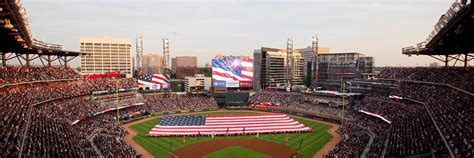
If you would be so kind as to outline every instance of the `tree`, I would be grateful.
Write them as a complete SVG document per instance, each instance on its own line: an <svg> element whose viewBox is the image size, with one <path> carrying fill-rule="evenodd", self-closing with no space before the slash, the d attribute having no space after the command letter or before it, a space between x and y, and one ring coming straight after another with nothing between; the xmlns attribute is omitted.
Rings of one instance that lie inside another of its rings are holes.
<svg viewBox="0 0 474 158"><path fill-rule="evenodd" d="M212 75L212 68L198 68L198 74L203 74L207 77L211 77Z"/></svg>

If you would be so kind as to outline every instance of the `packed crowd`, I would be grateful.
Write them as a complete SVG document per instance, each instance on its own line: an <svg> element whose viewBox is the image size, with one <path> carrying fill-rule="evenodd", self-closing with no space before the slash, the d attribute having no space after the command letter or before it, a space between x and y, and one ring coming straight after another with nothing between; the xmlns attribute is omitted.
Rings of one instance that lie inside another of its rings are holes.
<svg viewBox="0 0 474 158"><path fill-rule="evenodd" d="M0 133L0 152L6 157L18 154L19 147L28 119L28 113L30 108L41 102L52 101L53 104L60 104L66 98L81 96L91 94L93 91L110 89L110 86L116 84L103 84L105 80L112 82L124 83L119 88L129 88L134 86L129 79L102 79L100 80L78 80L55 82L48 82L11 86L4 87L0 89L0 108L3 108L0 112L0 124L2 127ZM58 121L67 122L72 118L101 108L87 100L73 100L69 104L59 107L60 109L50 110L46 113L37 114L36 112L45 110L42 105L32 110L35 115L32 115L32 126L35 126L34 121L45 120L43 117L50 116L45 119L54 118L47 121L53 124ZM65 149L59 149L54 151L46 151L45 145L38 144L44 148L37 148L33 145L30 149L30 154L38 154L39 150L43 154L48 154L48 152L52 152L56 154L61 154L56 152ZM51 127L52 131L63 129L60 125ZM44 130L43 128L48 125L38 122L39 129ZM86 104L92 105L87 108L77 106ZM66 116L61 118L55 116L52 114L58 114ZM76 110L70 110L71 106L74 108L82 109L84 111ZM26 137L31 139L36 136ZM41 141L37 141L34 143L41 143ZM33 128L32 131L37 130ZM36 118L40 116L42 118ZM69 119L63 119L67 117ZM52 148L47 149L51 150Z"/></svg>
<svg viewBox="0 0 474 158"><path fill-rule="evenodd" d="M379 73L379 78L394 79L414 80L450 84L459 88L466 90L470 92L474 92L474 67L470 67L464 68L460 67L456 68L450 67L452 68L435 68L419 67L414 68L385 68Z"/></svg>
<svg viewBox="0 0 474 158"><path fill-rule="evenodd" d="M153 107L152 111L167 111L186 110L195 109L216 108L217 104L214 100L207 96L203 95L155 95L153 96L147 96L145 97L147 104L151 107Z"/></svg>
<svg viewBox="0 0 474 158"><path fill-rule="evenodd" d="M113 135L103 134L99 134L99 135L95 137L93 141L97 146L101 152L104 157L116 157L120 155L123 156L139 156L133 148L132 148L124 142L122 140L123 137L118 137Z"/></svg>
<svg viewBox="0 0 474 158"><path fill-rule="evenodd" d="M135 150L122 141L127 132L121 126L116 124L116 113L112 112L94 115L98 112L117 106L115 102L111 103L105 101L113 95L97 96L91 96L92 92L99 91L113 93L118 89L129 89L138 85L133 79L109 78L103 78L94 80L85 80L79 79L75 80L47 82L6 86L0 89L0 123L0 157L17 157L20 151L21 143L24 139L23 153L26 156L59 157L96 157L101 155L106 156L120 156L125 157L140 156ZM158 96L147 98L147 100L131 98L130 91L120 93L120 106L141 102L150 103L119 110L122 116L129 116L133 113L140 113L161 112L165 110L173 110L216 107L216 103L209 97L203 96ZM75 119L89 117L81 122L73 125L71 124ZM29 77L17 77L25 79ZM99 150L94 149L95 145ZM50 80L44 78L41 80ZM21 80L24 82L29 80Z"/></svg>
<svg viewBox="0 0 474 158"><path fill-rule="evenodd" d="M474 109L473 105L474 101L474 97L466 94L450 87L433 85L410 83L404 83L400 85L400 89L394 92L394 94L417 100L425 103L427 108L431 113L435 122L436 122L450 147L457 156L464 157L474 157L474 127L474 118L472 114L474 114Z"/></svg>
<svg viewBox="0 0 474 158"><path fill-rule="evenodd" d="M428 154L437 157L449 155L449 148L456 157L474 157L474 119L472 115L474 111L473 105L474 97L462 91L442 85L408 82L400 82L397 89L388 93L370 93L358 104L345 113L346 119L338 131L343 137L343 141L336 145L327 157L351 157L360 155L364 149L360 146L369 146L368 157L407 156L423 154ZM450 84L468 90L473 89L473 75L472 68L442 68L438 69L422 68L388 68L381 72L381 78L389 78L425 81ZM379 118L362 113L360 110L376 114L392 122L386 122ZM374 142L368 145L366 137L360 137L360 133L367 133ZM403 97L405 99L389 99L390 95ZM443 138L447 141L448 146L443 142ZM421 101L421 104L411 100ZM472 72L464 72L468 69Z"/></svg>
<svg viewBox="0 0 474 158"><path fill-rule="evenodd" d="M369 138L371 134L365 129L361 127L349 120L343 128L340 128L336 131L342 135L341 141L335 146L333 148L328 155L326 155L327 158L350 157L359 157L362 153L362 152L366 145L369 141Z"/></svg>
<svg viewBox="0 0 474 158"><path fill-rule="evenodd" d="M25 66L21 67L13 66L0 66L0 84L17 83L27 82L34 81L53 80L60 79L67 79L80 78L80 76L77 72L70 68L66 67L29 67Z"/></svg>
<svg viewBox="0 0 474 158"><path fill-rule="evenodd" d="M311 112L318 113L334 115L338 115L341 111L338 105L340 99L333 97L325 97L307 93L293 92L274 92L260 91L249 97L249 102L255 103L268 102L275 104L281 107L303 110ZM325 100L325 102L321 102L317 100Z"/></svg>
<svg viewBox="0 0 474 158"><path fill-rule="evenodd" d="M66 141L62 142L62 137L53 138L48 140L47 144L56 144L50 149L63 149L67 151L73 151L66 154L78 154L85 156L122 156L127 157L140 155L135 150L122 141L123 137L128 133L121 126L116 124L115 111L91 117L75 125L69 127L69 129L64 129L57 132L65 136L70 136ZM98 100L92 99L88 96L83 97L76 97L65 100L50 102L34 108L34 116L42 116L52 120L58 120L60 125L65 126L70 123L73 119L86 115L90 116L95 112L117 106L114 104L100 104ZM120 110L120 114L127 116L134 112L146 113L161 112L167 110L174 110L200 108L207 108L217 106L209 97L203 96L189 96L171 95L169 96L159 95L147 99L146 104ZM94 144L99 148L100 154L93 151L92 145L87 141L97 130L101 131L93 139ZM37 144L39 138L33 136L24 144L33 144ZM30 128L35 129L40 129L34 122ZM27 147L27 151L37 151L34 145L33 148ZM127 101L123 101L120 106L130 103ZM74 142L82 142L74 146L70 146ZM47 139L48 135L41 138ZM32 153L32 155L38 155L38 153ZM49 126L55 126L53 123ZM69 109L75 109L73 111ZM65 154L59 154L64 156Z"/></svg>
<svg viewBox="0 0 474 158"><path fill-rule="evenodd" d="M368 133L374 139L370 145L370 149L366 156L370 157L394 156L407 156L430 153L438 154L446 152L442 139L436 131L435 126L430 119L426 110L422 105L399 101L389 100L387 96L379 96L374 98L370 97L366 97L360 104L356 106L346 113L347 120L343 125L338 132L343 136L345 140L338 144L329 155L329 157L350 157L353 155L360 155L363 149L359 146L365 147L367 144L364 137L351 137L352 134ZM392 123L386 122L379 118L359 112L359 110L363 110L372 113L380 115ZM345 148L345 151L339 148Z"/></svg>

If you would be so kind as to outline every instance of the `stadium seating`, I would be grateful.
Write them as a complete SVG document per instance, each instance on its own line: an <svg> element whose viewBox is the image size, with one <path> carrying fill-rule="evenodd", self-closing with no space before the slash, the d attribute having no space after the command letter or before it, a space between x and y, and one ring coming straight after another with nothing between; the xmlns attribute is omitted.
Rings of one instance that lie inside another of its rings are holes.
<svg viewBox="0 0 474 158"><path fill-rule="evenodd" d="M135 150L123 142L123 138L127 133L121 126L116 124L115 113L106 113L91 117L71 127L70 122L83 116L91 116L95 112L117 106L113 100L115 95L91 96L92 91L104 91L115 92L117 80L121 89L129 89L137 86L133 79L121 79L105 78L94 80L84 80L72 71L59 68L31 68L3 67L1 71L9 75L2 74L1 79L4 83L20 83L32 81L47 81L38 83L15 85L9 85L0 89L0 126L0 157L18 157L21 143L24 139L23 154L27 156L60 157L77 157L118 156L127 157L139 155ZM448 152L441 136L447 141L451 150L459 157L474 157L474 140L472 96L448 86L425 83L399 82L399 88L389 93L370 93L362 101L345 112L345 119L341 128L336 131L342 135L342 141L334 147L326 157L356 157L364 153L364 148L369 147L366 157L379 157L406 156L424 154L444 155ZM154 113L170 111L212 108L218 106L213 99L202 95L145 95L144 100L136 99L129 91L119 95L122 99L118 104L125 105L140 102L146 102L144 106L136 106L120 110L121 115L127 115L133 112ZM427 68L389 68L381 71L381 78L393 79L416 80L449 84L472 92L472 69L450 68L431 69ZM248 99L252 102L271 102L283 107L333 115L337 116L341 111L337 106L338 99L325 98L329 104L320 104L315 100L322 98L311 94L292 92L258 92ZM398 100L388 99L389 94L420 101L425 104L421 104L406 100ZM392 122L388 123L376 117L359 112L359 110L375 113ZM75 79L66 81L48 81L56 79ZM21 71L18 76L10 75L16 71ZM36 71L45 71L43 75ZM446 74L454 77L446 78ZM28 131L24 134L28 126Z"/></svg>
<svg viewBox="0 0 474 158"><path fill-rule="evenodd" d="M5 67L1 66L0 69L0 84L14 83L18 83L34 81L50 80L63 79L69 79L80 78L80 75L71 68L59 67L29 67L25 66L23 67L9 66Z"/></svg>
<svg viewBox="0 0 474 158"><path fill-rule="evenodd" d="M432 82L449 84L468 91L470 92L474 92L474 67L461 68L463 67L439 68L416 67L414 68L384 68L380 73L379 78L411 80Z"/></svg>
<svg viewBox="0 0 474 158"><path fill-rule="evenodd" d="M309 94L296 92L271 92L261 91L256 93L249 98L249 102L257 102L259 103L264 102L268 102L272 103L277 104L282 107L287 107L287 108L303 110L316 113L320 113L332 115L338 115L341 110L342 109L338 108L335 102L336 98L327 98L325 99L330 100L329 105L319 105L315 98L323 98L322 96L318 96L313 94Z"/></svg>
<svg viewBox="0 0 474 158"><path fill-rule="evenodd" d="M78 78L78 74L40 76L43 74L34 74L20 73L14 77L7 75L1 77L10 83L16 83L32 81L42 81L58 79L76 79L67 81L46 82L6 86L0 89L0 123L0 157L17 157L24 137L23 155L28 156L57 157L77 157L118 156L127 157L140 155L121 140L127 133L120 125L116 125L115 113L107 113L95 116L71 127L70 122L82 116L90 116L95 112L117 106L114 102L103 104L101 99L94 100L91 96L92 91L105 91L114 92L118 83L120 89L127 89L138 86L133 79L121 79L105 78L94 80L83 80ZM136 106L121 110L120 113L127 115L133 112L159 112L186 109L216 107L216 103L207 96L172 96L168 97L156 96L147 99L145 106ZM67 73L71 72L55 69L34 68L34 70L42 70L46 74ZM121 106L137 102L134 98L120 101ZM19 69L15 67L2 67L3 72L13 72ZM28 127L27 135L23 134Z"/></svg>
<svg viewBox="0 0 474 158"><path fill-rule="evenodd" d="M448 155L448 150L441 135L445 138L450 148L457 157L472 157L474 154L473 146L474 142L472 118L474 97L456 89L443 85L426 83L404 82L399 82L399 88L389 93L374 93L369 94L363 99L361 103L348 110L345 114L346 119L342 127L338 131L343 137L343 141L336 145L327 157L349 157L362 154L363 148L360 148L362 142L360 137L353 137L352 135L363 133L372 133L368 135L374 140L369 144L362 145L364 146L368 145L370 150L366 153L368 157L378 157L407 156L427 154L432 154L436 157L443 155ZM472 90L473 78L472 68L433 68L386 68L381 73L381 78L400 79L404 80L423 81L449 84L467 90ZM391 121L391 124L387 123L376 117L370 116L357 111L362 110L377 114ZM402 100L393 100L388 98L389 94L406 98ZM440 128L441 136L437 129L436 125ZM412 100L420 101L422 104L412 101Z"/></svg>

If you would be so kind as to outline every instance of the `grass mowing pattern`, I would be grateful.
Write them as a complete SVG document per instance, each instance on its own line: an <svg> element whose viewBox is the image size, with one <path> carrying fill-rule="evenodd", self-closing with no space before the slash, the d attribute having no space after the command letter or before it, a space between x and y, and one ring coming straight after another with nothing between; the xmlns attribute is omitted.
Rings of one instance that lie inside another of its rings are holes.
<svg viewBox="0 0 474 158"><path fill-rule="evenodd" d="M331 126L297 118L292 118L298 121L313 129L313 131L309 133L293 133L289 134L288 142L285 142L286 133L275 134L273 137L272 134L260 134L259 139L269 140L276 143L283 144L297 150L299 149L299 145L302 139L304 140L301 146L300 153L298 157L309 158L311 157L328 142L333 138L327 131ZM169 157L169 153L178 149L194 143L210 140L213 138L209 137L186 137L186 144L182 144L182 137L148 137L147 134L152 127L158 123L159 119L157 118L130 126L130 128L138 132L138 134L132 138L136 142L157 158L165 157ZM213 139L231 138L229 139L238 138L256 138L256 135L247 135L243 136L217 136ZM213 112L205 114L240 114L253 113L255 112Z"/></svg>
<svg viewBox="0 0 474 158"><path fill-rule="evenodd" d="M206 158L271 158L271 157L265 154L254 151L243 147L237 147L228 147L223 149L209 154L203 157Z"/></svg>

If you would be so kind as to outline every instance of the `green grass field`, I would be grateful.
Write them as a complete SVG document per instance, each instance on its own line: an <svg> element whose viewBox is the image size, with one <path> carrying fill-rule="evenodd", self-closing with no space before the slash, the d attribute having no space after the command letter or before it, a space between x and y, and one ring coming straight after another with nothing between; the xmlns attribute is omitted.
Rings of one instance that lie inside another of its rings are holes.
<svg viewBox="0 0 474 158"><path fill-rule="evenodd" d="M257 152L243 147L228 147L223 149L209 154L203 157L206 158L271 158L271 157L262 153Z"/></svg>
<svg viewBox="0 0 474 158"><path fill-rule="evenodd" d="M304 140L301 146L299 157L306 158L312 157L316 152L332 139L332 136L326 131L332 126L296 118L292 118L298 121L313 129L313 132L303 133L290 133L288 142L285 142L285 133L277 134L273 138L271 134L260 134L259 139L269 140L276 143L283 144L297 150L302 139ZM186 137L186 144L182 144L182 137L148 137L147 134L152 127L158 123L159 119L157 118L137 124L131 126L132 129L139 133L132 139L139 144L151 154L158 158L165 157L169 157L169 153L178 149L194 143L205 141L212 139L211 137ZM256 135L247 135L243 136L217 136L213 139L232 138L256 138ZM205 114L236 114L253 113L255 112L213 112Z"/></svg>

